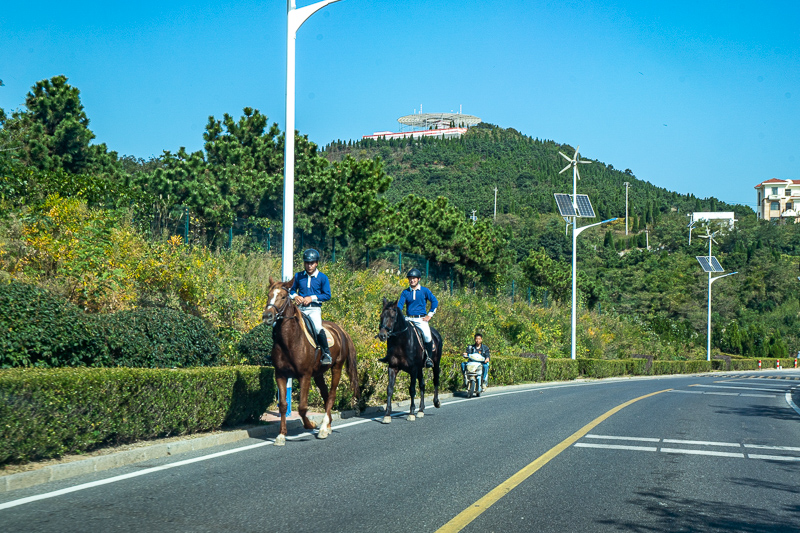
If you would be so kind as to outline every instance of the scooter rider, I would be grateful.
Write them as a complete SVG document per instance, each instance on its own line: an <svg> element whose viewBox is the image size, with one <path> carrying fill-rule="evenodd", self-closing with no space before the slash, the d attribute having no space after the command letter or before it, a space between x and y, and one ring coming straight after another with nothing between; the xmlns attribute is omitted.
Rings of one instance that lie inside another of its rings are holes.
<svg viewBox="0 0 800 533"><path fill-rule="evenodd" d="M328 277L317 268L320 257L319 251L312 249L306 249L303 254L304 270L295 274L292 286L289 292L290 297L297 303L301 312L311 319L316 331L317 341L322 350L323 356L321 360L321 365L330 365L332 362L326 334L322 327L321 310L322 303L331 299L331 291Z"/></svg>
<svg viewBox="0 0 800 533"><path fill-rule="evenodd" d="M433 368L432 353L432 336L428 322L434 315L438 306L438 301L429 289L419 284L421 273L417 268L412 268L407 275L409 288L403 290L397 303L398 308L402 310L406 306L406 319L419 327L423 334L425 354L426 355L425 368ZM430 310L427 310L427 302L431 303Z"/></svg>
<svg viewBox="0 0 800 533"><path fill-rule="evenodd" d="M490 351L488 347L482 343L482 336L480 333L476 333L474 337L474 344L468 347L466 352L462 354L465 358L470 354L480 354L484 359L482 363L481 362L483 371L482 376L482 380L481 392L485 391L488 377L490 355ZM466 369L467 361L461 363L462 374L464 377L464 386L467 387L466 376Z"/></svg>

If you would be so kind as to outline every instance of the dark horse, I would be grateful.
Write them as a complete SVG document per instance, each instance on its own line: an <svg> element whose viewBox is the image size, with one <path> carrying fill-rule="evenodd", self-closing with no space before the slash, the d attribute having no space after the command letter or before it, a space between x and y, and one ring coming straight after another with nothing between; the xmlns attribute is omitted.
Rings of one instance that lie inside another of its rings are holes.
<svg viewBox="0 0 800 533"><path fill-rule="evenodd" d="M281 417L280 433L275 441L275 445L281 446L285 444L287 404L286 400L287 380L292 377L300 380L300 400L298 410L305 429L315 429L315 424L306 417L308 409L308 395L312 376L325 404L325 416L319 429L318 438L326 438L331 432L331 413L343 367L346 362L348 375L353 393L359 398L358 375L356 365L356 354L354 345L348 334L339 326L333 322L323 321L323 327L330 332L334 342L329 342L333 364L324 366L320 364L321 352L312 345L304 333L301 314L289 297L288 290L292 287L293 279L284 283L275 281L270 277L269 300L263 313L262 320L273 327L272 363L274 367L279 397L279 410ZM332 375L330 392L323 376L329 367Z"/></svg>
<svg viewBox="0 0 800 533"><path fill-rule="evenodd" d="M425 386L424 375L425 359L424 348L422 344L422 333L417 334L415 326L406 320L402 310L397 307L397 300L389 301L383 297L383 307L380 319L380 327L378 337L381 341L387 342L387 353L389 382L387 389L387 404L383 423L391 423L391 402L397 373L402 370L407 372L411 377L409 392L411 401L408 421L415 421L415 382L419 380L420 394L420 407L416 416L422 418L424 414L424 396ZM432 359L434 363L433 369L434 395L433 403L436 408L440 407L438 396L440 377L440 364L443 341L439 332L432 327L433 349Z"/></svg>

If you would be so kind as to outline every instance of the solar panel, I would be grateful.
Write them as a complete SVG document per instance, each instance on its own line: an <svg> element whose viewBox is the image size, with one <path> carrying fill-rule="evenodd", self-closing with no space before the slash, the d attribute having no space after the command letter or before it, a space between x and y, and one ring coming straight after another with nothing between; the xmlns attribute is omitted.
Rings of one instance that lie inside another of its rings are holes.
<svg viewBox="0 0 800 533"><path fill-rule="evenodd" d="M715 256L697 256L696 258L705 272L724 272L723 268Z"/></svg>
<svg viewBox="0 0 800 533"><path fill-rule="evenodd" d="M592 218L596 217L595 213L589 200L588 195L583 194L575 195L578 213L579 218L580 217Z"/></svg>
<svg viewBox="0 0 800 533"><path fill-rule="evenodd" d="M554 195L559 211L560 215L566 217L571 217L576 216L575 210L572 202L571 195L558 193L555 193Z"/></svg>

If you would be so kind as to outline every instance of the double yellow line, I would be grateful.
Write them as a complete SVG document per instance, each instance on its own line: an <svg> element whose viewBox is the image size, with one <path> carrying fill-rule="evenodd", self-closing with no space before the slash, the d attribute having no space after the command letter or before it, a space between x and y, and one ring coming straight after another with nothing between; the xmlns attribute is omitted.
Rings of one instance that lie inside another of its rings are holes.
<svg viewBox="0 0 800 533"><path fill-rule="evenodd" d="M618 406L601 415L535 460L523 468L459 514L446 524L436 531L439 533L455 533L459 532L494 504L563 451L587 434L599 424L624 408L640 400L668 391L673 389L666 389L633 399Z"/></svg>

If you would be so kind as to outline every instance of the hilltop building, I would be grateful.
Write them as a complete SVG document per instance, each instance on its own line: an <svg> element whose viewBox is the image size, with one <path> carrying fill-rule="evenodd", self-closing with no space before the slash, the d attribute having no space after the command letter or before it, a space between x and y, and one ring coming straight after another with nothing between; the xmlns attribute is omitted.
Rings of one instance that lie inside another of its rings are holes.
<svg viewBox="0 0 800 533"><path fill-rule="evenodd" d="M781 220L786 223L790 221L797 223L800 219L798 212L800 208L797 204L800 199L800 180L782 179L773 178L756 185L758 200L757 215L760 220Z"/></svg>
<svg viewBox="0 0 800 533"><path fill-rule="evenodd" d="M376 132L371 135L364 135L362 139L398 139L427 137L458 138L466 132L468 128L482 122L480 118L471 115L467 115L459 113L416 113L401 117L397 120L402 126L411 128L411 130L398 132L384 131Z"/></svg>
<svg viewBox="0 0 800 533"><path fill-rule="evenodd" d="M712 221L718 221L727 223L728 228L733 228L736 220L734 212L692 212L690 223L695 223L701 221L711 222Z"/></svg>

